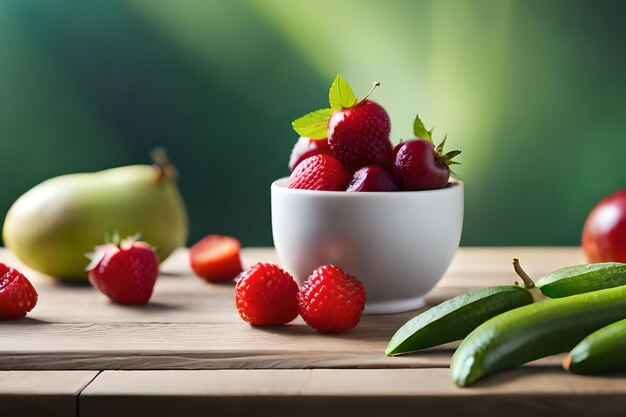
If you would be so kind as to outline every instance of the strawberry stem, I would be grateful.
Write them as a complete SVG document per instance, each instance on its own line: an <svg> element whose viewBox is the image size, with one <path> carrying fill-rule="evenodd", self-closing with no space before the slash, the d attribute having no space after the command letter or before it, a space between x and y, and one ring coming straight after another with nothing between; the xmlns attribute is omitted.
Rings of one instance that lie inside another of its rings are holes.
<svg viewBox="0 0 626 417"><path fill-rule="evenodd" d="M374 81L372 86L368 93L358 102L360 103L367 99L373 92L376 88L376 87L380 86L380 82L376 81Z"/></svg>

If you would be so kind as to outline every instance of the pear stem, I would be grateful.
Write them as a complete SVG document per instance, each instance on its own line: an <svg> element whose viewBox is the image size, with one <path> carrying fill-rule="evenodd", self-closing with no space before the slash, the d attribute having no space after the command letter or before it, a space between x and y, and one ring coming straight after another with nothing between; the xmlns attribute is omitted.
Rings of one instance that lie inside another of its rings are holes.
<svg viewBox="0 0 626 417"><path fill-rule="evenodd" d="M518 258L513 258L512 263L514 269L517 275L522 279L524 283L524 287L527 289L535 288L535 284L534 282L521 266L519 262Z"/></svg>
<svg viewBox="0 0 626 417"><path fill-rule="evenodd" d="M380 86L380 82L376 81L374 81L370 90L369 91L359 102L361 102L365 100L372 94L376 87Z"/></svg>
<svg viewBox="0 0 626 417"><path fill-rule="evenodd" d="M160 182L164 180L164 179L173 180L177 177L177 170L176 166L172 163L167 154L164 148L158 147L151 151L151 158L153 161L153 165L156 170L158 174L157 181Z"/></svg>

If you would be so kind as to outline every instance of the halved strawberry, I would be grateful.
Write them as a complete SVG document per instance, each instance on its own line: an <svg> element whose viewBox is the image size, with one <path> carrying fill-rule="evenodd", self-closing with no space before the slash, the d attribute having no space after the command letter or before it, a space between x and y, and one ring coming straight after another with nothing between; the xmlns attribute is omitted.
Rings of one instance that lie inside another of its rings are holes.
<svg viewBox="0 0 626 417"><path fill-rule="evenodd" d="M21 318L34 308L38 299L38 294L28 279L17 270L0 262L0 320L4 320Z"/></svg>
<svg viewBox="0 0 626 417"><path fill-rule="evenodd" d="M190 248L190 263L193 270L198 276L210 282L225 281L234 279L243 270L240 258L240 250L241 246L239 241L232 237L220 235L208 235Z"/></svg>
<svg viewBox="0 0 626 417"><path fill-rule="evenodd" d="M379 166L371 165L360 169L353 174L353 177L346 191L351 192L369 192L400 191L400 189L392 175L387 171Z"/></svg>

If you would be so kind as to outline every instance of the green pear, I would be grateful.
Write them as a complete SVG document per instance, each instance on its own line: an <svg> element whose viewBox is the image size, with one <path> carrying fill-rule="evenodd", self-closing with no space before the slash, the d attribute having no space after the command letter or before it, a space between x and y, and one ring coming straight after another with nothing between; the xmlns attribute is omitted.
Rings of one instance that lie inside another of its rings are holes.
<svg viewBox="0 0 626 417"><path fill-rule="evenodd" d="M69 280L86 280L87 275L85 269L89 262L85 255L106 240L104 236L130 236L139 233L142 240L154 246L161 261L168 257L175 249L185 244L188 233L188 223L185 205L173 178L175 170L171 164L125 166L93 173L84 173L64 175L47 180L31 189L19 198L8 211L3 228L4 244L28 267L54 277Z"/></svg>

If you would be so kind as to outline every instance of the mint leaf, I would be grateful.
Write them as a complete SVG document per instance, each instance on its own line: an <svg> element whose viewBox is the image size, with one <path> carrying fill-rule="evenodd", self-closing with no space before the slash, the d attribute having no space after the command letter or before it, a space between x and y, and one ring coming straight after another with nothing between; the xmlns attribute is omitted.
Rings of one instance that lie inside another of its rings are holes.
<svg viewBox="0 0 626 417"><path fill-rule="evenodd" d="M349 84L347 82L341 75L337 75L330 88L329 93L329 103L332 109L337 110L349 108L357 104L358 100Z"/></svg>
<svg viewBox="0 0 626 417"><path fill-rule="evenodd" d="M334 110L329 108L328 108L315 111L305 115L293 121L292 126L297 133L301 136L310 138L311 139L322 139L327 137L328 122L330 117Z"/></svg>
<svg viewBox="0 0 626 417"><path fill-rule="evenodd" d="M432 138L431 133L433 129L429 131L426 129L423 123L419 117L419 115L416 115L413 126L413 131L415 136L421 138L428 140L432 143Z"/></svg>

